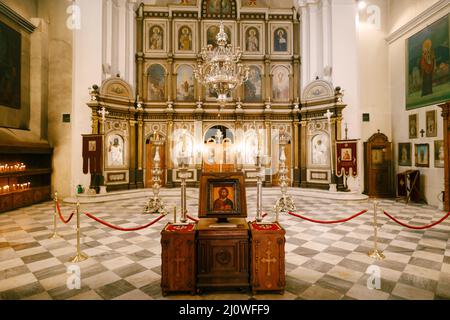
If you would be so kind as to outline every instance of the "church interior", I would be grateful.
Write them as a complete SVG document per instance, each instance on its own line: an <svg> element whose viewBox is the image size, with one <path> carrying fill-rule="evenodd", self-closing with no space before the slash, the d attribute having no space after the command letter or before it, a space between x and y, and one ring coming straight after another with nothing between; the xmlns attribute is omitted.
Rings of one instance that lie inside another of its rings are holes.
<svg viewBox="0 0 450 320"><path fill-rule="evenodd" d="M450 300L450 1L443 0L0 0L0 300L357 300Z"/></svg>

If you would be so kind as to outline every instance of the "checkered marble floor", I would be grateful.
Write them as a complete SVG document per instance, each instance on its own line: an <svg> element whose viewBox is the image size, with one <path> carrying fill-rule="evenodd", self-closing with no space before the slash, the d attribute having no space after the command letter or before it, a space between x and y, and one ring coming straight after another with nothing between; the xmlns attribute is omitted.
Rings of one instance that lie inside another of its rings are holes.
<svg viewBox="0 0 450 320"><path fill-rule="evenodd" d="M89 259L78 264L81 271L81 288L71 290L67 287L69 260L75 253L76 243L75 220L65 227L59 221L59 232L64 238L55 240L48 239L52 229L53 203L48 202L9 212L0 214L0 299L232 299L379 299L450 299L450 219L431 229L420 231L406 229L390 221L383 214L379 215L379 247L387 257L384 261L376 261L368 257L367 253L373 246L372 205L369 201L349 202L295 196L295 189L291 189L299 213L316 219L331 220L347 217L364 209L371 209L368 213L346 223L334 225L315 224L287 215L280 215L280 222L286 230L286 290L284 294L261 294L241 293L232 291L204 293L196 296L184 295L170 295L162 298L160 287L160 266L161 262L160 231L173 215L168 216L149 228L134 232L114 231L84 216L81 223L82 233L82 251L89 255ZM154 217L142 214L147 199L143 198L83 205L81 210L95 215L113 224L129 227L145 224ZM391 200L381 200L380 207L407 223L419 225L427 224L442 217L444 213L430 206L414 204L407 205ZM367 284L370 274L366 272L371 265L378 266L381 273L381 289L368 289ZM263 197L265 211L272 212L272 206L279 195L279 188L266 188ZM170 208L179 204L179 188L161 191L164 201ZM198 189L188 189L188 204L190 215L196 216L198 200ZM254 188L247 189L249 220L253 219L256 205L256 193ZM74 209L72 205L62 204L61 208L66 216ZM272 220L274 215L269 215L265 220Z"/></svg>

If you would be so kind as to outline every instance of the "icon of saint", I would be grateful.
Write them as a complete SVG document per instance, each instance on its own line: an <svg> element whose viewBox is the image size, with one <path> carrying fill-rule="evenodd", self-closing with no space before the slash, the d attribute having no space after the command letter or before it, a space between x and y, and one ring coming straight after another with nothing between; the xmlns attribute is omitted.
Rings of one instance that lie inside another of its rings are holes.
<svg viewBox="0 0 450 320"><path fill-rule="evenodd" d="M219 198L214 201L214 204L213 209L219 211L229 211L233 210L234 205L232 201L228 198L229 192L227 188L223 187L219 189Z"/></svg>

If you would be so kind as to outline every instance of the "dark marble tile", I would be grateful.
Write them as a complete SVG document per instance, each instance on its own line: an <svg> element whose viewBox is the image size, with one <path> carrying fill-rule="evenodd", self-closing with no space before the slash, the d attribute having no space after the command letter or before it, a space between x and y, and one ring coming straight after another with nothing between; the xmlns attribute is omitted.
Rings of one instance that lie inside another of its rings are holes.
<svg viewBox="0 0 450 320"><path fill-rule="evenodd" d="M292 252L299 255L307 257L312 257L319 253L319 251L310 249L308 248L303 247L299 247L295 249Z"/></svg>
<svg viewBox="0 0 450 320"><path fill-rule="evenodd" d="M90 266L82 268L81 269L81 277L84 278L89 278L96 275L106 271L108 271L108 269L104 266L101 264L95 264Z"/></svg>
<svg viewBox="0 0 450 320"><path fill-rule="evenodd" d="M323 277L316 282L316 284L321 286L322 287L335 290L343 294L344 294L353 286L352 282L341 279L328 275L324 275Z"/></svg>
<svg viewBox="0 0 450 320"><path fill-rule="evenodd" d="M311 284L301 280L302 279L297 279L287 275L286 278L286 291L288 291L294 294L295 295L299 295L302 293L311 286Z"/></svg>
<svg viewBox="0 0 450 320"><path fill-rule="evenodd" d="M345 236L347 237L343 237L340 241L342 241L354 244L358 244L358 245L362 243L364 240L356 238Z"/></svg>
<svg viewBox="0 0 450 320"><path fill-rule="evenodd" d="M23 260L25 264L29 264L35 262L51 258L54 256L49 252L43 252L41 253L40 253L28 256L22 257L22 261Z"/></svg>
<svg viewBox="0 0 450 320"><path fill-rule="evenodd" d="M134 232L127 232L118 236L119 237L123 239L127 239L141 236L138 233ZM138 223L137 221L136 223Z"/></svg>
<svg viewBox="0 0 450 320"><path fill-rule="evenodd" d="M424 259L415 257L412 257L409 262L409 264L410 264L438 271L440 271L442 266L442 263Z"/></svg>
<svg viewBox="0 0 450 320"><path fill-rule="evenodd" d="M123 279L106 285L95 290L103 299L109 300L124 294L133 290L136 289L135 287Z"/></svg>
<svg viewBox="0 0 450 320"><path fill-rule="evenodd" d="M42 280L48 278L61 274L65 273L67 272L67 268L65 265L61 264L62 265L58 265L47 268L34 272L34 274L38 280Z"/></svg>
<svg viewBox="0 0 450 320"><path fill-rule="evenodd" d="M114 274L115 273L122 278L125 278L132 275L148 270L146 268L141 265L136 263L131 263L133 264L126 265L119 268L113 270Z"/></svg>
<svg viewBox="0 0 450 320"><path fill-rule="evenodd" d="M5 291L0 293L0 296L1 300L17 300L24 299L31 296L44 292L45 290L38 281L33 283L29 284Z"/></svg>
<svg viewBox="0 0 450 320"><path fill-rule="evenodd" d="M313 259L311 259L306 262L302 264L302 267L313 270L318 271L324 273L326 273L334 267L334 265L320 261Z"/></svg>
<svg viewBox="0 0 450 320"><path fill-rule="evenodd" d="M107 244L107 248L108 247L112 249L117 249L132 245L132 244L127 241L118 241L113 243Z"/></svg>
<svg viewBox="0 0 450 320"><path fill-rule="evenodd" d="M18 266L13 268L2 270L0 272L0 281L5 279L17 276L22 274L29 273L30 271L26 265L21 265L23 266ZM1 289L1 284L0 287Z"/></svg>
<svg viewBox="0 0 450 320"><path fill-rule="evenodd" d="M287 239L286 242L290 244L297 245L295 246L300 246L308 242L305 240L298 239L298 238L291 237Z"/></svg>
<svg viewBox="0 0 450 320"><path fill-rule="evenodd" d="M133 253L127 255L128 258L134 261L134 262L143 260L154 256L155 255L153 252L143 249L143 250Z"/></svg>
<svg viewBox="0 0 450 320"><path fill-rule="evenodd" d="M357 271L365 273L367 269L369 266L369 264L357 261L344 258L344 259L339 262L338 265L342 267L344 267L348 269Z"/></svg>
<svg viewBox="0 0 450 320"><path fill-rule="evenodd" d="M380 266L385 268L390 269L397 271L403 271L405 268L407 264L396 261L386 259L381 261L376 261L376 264Z"/></svg>
<svg viewBox="0 0 450 320"><path fill-rule="evenodd" d="M87 286L82 284L80 288L81 289L68 289L66 285L55 288L48 291L47 292L53 299L58 300L66 300L71 298L77 295L92 290Z"/></svg>
<svg viewBox="0 0 450 320"><path fill-rule="evenodd" d="M342 257L344 257L351 253L352 251L336 247L332 246L329 247L323 250L323 252L331 254Z"/></svg>
<svg viewBox="0 0 450 320"><path fill-rule="evenodd" d="M418 288L433 292L435 292L436 288L437 288L438 282L433 280L421 277L406 273L403 273L400 278L398 282L412 286Z"/></svg>

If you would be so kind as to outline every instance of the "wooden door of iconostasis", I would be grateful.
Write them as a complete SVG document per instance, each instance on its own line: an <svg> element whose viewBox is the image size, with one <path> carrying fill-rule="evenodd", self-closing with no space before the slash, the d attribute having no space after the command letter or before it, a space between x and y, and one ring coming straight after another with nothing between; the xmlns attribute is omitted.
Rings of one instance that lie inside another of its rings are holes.
<svg viewBox="0 0 450 320"><path fill-rule="evenodd" d="M280 161L281 152L281 148L277 148L278 152L274 152L274 156L278 156L278 158L276 159L272 159L272 160L276 167L275 174L272 175L272 185L274 186L278 186L280 185L279 176L279 172L278 172ZM286 159L285 163L288 170L286 174L289 180L288 181L290 187L292 185L291 172L291 143L287 143L285 147L285 153Z"/></svg>
<svg viewBox="0 0 450 320"><path fill-rule="evenodd" d="M166 153L165 142L159 142L155 144L152 139L147 139L146 144L146 165L145 184L146 188L152 188L152 170L154 167L154 160L156 153L156 149L157 145L159 146L160 166L162 172L160 176L161 182L161 187L165 186L166 178L166 163L165 158L166 160L165 153Z"/></svg>

